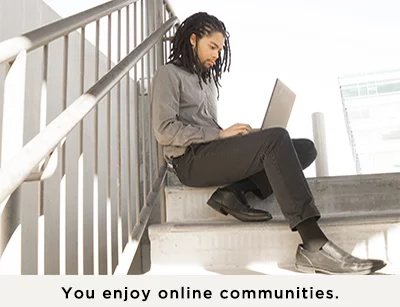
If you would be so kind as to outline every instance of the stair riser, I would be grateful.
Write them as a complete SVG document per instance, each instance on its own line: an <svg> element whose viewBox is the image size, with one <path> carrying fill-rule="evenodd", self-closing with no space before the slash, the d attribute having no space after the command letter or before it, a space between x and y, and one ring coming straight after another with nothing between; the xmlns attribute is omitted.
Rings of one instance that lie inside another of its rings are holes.
<svg viewBox="0 0 400 307"><path fill-rule="evenodd" d="M384 174L386 175L366 176L334 177L308 180L318 208L323 216L327 215L348 213L351 215L361 212L379 213L386 211L392 211L399 210L400 206L400 181L397 174ZM183 222L211 220L232 220L232 217L225 217L209 207L206 203L210 196L215 190L215 188L191 188L179 186L174 186L170 187L166 187L167 217L167 222ZM262 201L257 198L253 194L249 193L247 197L251 205L256 208L265 209L272 213L273 217L282 216L280 209L274 197L270 197L266 200Z"/></svg>
<svg viewBox="0 0 400 307"><path fill-rule="evenodd" d="M159 266L178 266L197 265L208 269L217 268L248 268L255 264L265 267L285 267L293 265L295 252L300 239L297 234L290 231L286 225L269 223L264 226L251 228L237 227L233 224L221 227L217 226L202 230L198 227L187 230L184 225L167 228L168 226L150 229L150 236L152 243L152 265ZM351 224L343 226L331 225L324 225L323 229L330 239L346 250L357 256L383 259L389 262L393 268L400 268L400 223L390 224L384 222L370 225Z"/></svg>

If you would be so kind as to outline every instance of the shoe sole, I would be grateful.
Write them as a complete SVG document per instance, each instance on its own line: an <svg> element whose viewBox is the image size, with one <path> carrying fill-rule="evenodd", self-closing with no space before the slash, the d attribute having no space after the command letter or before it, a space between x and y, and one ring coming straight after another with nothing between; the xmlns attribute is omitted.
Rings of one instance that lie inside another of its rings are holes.
<svg viewBox="0 0 400 307"><path fill-rule="evenodd" d="M218 212L226 216L229 214L233 216L237 219L243 222L254 222L267 221L273 218L272 217L251 217L239 215L233 213L228 210L226 210L226 208L219 203L215 201L210 199L207 202L208 205Z"/></svg>
<svg viewBox="0 0 400 307"><path fill-rule="evenodd" d="M354 272L342 273L344 272L336 272L328 271L323 269L312 267L300 265L295 264L295 268L299 271L303 273L314 273L312 274L319 273L331 275L367 275L375 272L385 267L386 263L385 264L374 267L370 268L372 269L362 271Z"/></svg>

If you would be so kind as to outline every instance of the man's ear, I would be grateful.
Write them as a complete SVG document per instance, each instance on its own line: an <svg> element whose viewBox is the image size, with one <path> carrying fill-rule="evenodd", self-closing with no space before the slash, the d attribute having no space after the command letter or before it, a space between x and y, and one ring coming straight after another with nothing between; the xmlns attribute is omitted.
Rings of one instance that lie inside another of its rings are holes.
<svg viewBox="0 0 400 307"><path fill-rule="evenodd" d="M196 36L193 32L190 37L190 42L193 48L197 47L196 46Z"/></svg>

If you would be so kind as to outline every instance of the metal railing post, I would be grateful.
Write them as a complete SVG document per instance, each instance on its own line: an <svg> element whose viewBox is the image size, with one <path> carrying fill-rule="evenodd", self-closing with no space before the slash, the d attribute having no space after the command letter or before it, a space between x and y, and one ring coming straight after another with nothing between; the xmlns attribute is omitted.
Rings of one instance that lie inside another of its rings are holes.
<svg viewBox="0 0 400 307"><path fill-rule="evenodd" d="M164 13L166 10L163 0L155 0L155 27L157 28L161 26L164 22ZM155 66L156 70L164 64L163 44L164 44L162 40L155 45L156 61ZM166 206L165 193L164 189L160 189L160 222L165 224L166 220ZM157 170L158 172L161 166L166 165L163 155L163 149L161 145L157 143ZM160 176L160 174L157 175Z"/></svg>
<svg viewBox="0 0 400 307"><path fill-rule="evenodd" d="M312 114L313 131L313 135L316 148L318 152L318 156L316 160L316 176L319 177L325 176L329 176L328 161L327 149L326 142L326 136L325 129L324 114L320 112L317 112Z"/></svg>
<svg viewBox="0 0 400 307"><path fill-rule="evenodd" d="M154 163L153 152L153 137L151 120L150 109L151 80L154 69L154 63L152 62L154 50L154 46L147 54L147 89L148 94L146 104L146 111L148 111L149 120L147 124L148 139L148 143L149 167L148 166L149 172L149 192L151 192L153 188L153 167ZM147 7L147 36L154 31L155 16L154 14L155 12L154 1L146 1Z"/></svg>

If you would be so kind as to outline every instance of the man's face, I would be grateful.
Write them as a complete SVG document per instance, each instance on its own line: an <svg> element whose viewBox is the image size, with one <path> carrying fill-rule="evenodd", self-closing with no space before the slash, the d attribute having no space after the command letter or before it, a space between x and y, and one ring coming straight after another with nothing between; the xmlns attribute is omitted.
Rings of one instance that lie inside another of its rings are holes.
<svg viewBox="0 0 400 307"><path fill-rule="evenodd" d="M201 64L202 64L203 68L208 69L213 66L218 58L221 51L224 45L225 40L223 34L219 32L214 32L209 35L203 36L197 43L198 44L197 49L199 59ZM192 34L190 38L190 41L193 48L197 47L196 46L196 35Z"/></svg>

